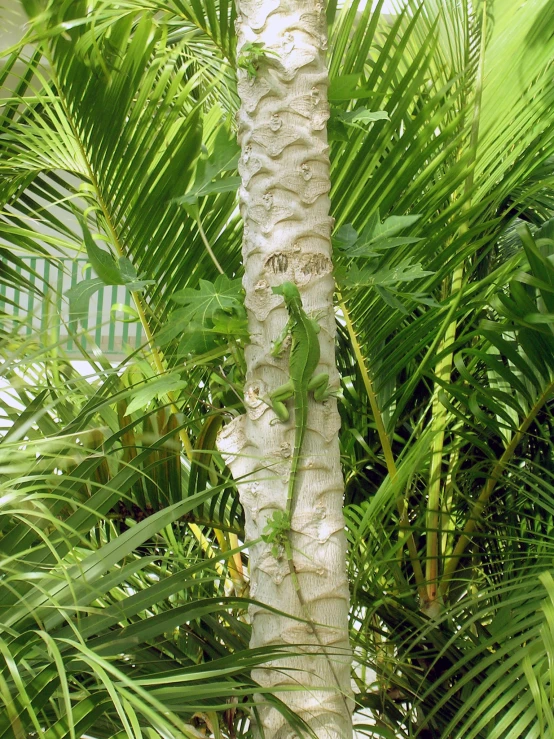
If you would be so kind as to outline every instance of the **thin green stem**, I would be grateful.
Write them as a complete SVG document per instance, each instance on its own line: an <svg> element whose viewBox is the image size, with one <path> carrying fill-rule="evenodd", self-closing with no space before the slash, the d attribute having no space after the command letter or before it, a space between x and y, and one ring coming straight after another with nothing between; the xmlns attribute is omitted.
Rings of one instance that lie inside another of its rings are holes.
<svg viewBox="0 0 554 739"><path fill-rule="evenodd" d="M354 328L348 310L342 297L339 292L339 304L346 326L372 412L388 472L392 481L397 477L397 469L389 438L386 432L373 384L368 372ZM400 516L400 528L405 536L408 550L420 598L425 599L426 593L424 575L413 534L410 530L407 507L401 497L397 502L397 506Z"/></svg>
<svg viewBox="0 0 554 739"><path fill-rule="evenodd" d="M199 231L199 233L206 249L211 258L220 274L225 274L224 271L216 257L212 249L205 233L199 216L197 216L196 221Z"/></svg>
<svg viewBox="0 0 554 739"><path fill-rule="evenodd" d="M426 571L427 599L429 603L436 600L438 585L439 553L439 540L441 516L441 510L442 468L445 432L447 423L447 410L440 400L437 387L433 398L431 427L433 434L431 445L430 478L428 496L426 531L427 535L426 544ZM439 389L442 383L450 380L453 358L453 353L451 352L440 360L435 370L439 381ZM460 294L462 287L464 271L462 265L455 270L452 282L452 294ZM455 319L449 324L442 343L442 347L448 347L452 345L455 339L457 324Z"/></svg>

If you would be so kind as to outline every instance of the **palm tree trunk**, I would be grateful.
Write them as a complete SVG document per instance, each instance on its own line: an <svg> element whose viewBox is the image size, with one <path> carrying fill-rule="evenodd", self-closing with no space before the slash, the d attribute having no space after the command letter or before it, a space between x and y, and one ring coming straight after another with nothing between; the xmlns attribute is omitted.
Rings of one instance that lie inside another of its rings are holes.
<svg viewBox="0 0 554 739"><path fill-rule="evenodd" d="M221 432L218 443L237 482L246 517L247 540L258 541L273 511L286 509L288 478L294 441L294 412L290 424L274 423L275 415L262 399L288 379L288 351L279 360L271 357L271 347L288 319L281 297L273 294L270 287L289 281L297 283L306 311L320 322L321 370L329 373L331 387L339 385L334 356L335 329L330 235L333 223L329 215L329 166L326 122L330 114L327 99L328 77L325 61L326 24L323 4L314 0L240 0L237 18L240 109L238 116L238 135L242 151L239 169L243 181L240 196L244 228L243 252L246 296L251 341L246 354L248 373L245 394L247 414L236 419ZM320 739L348 739L352 734L348 618L349 598L345 567L346 544L342 508L343 488L338 441L340 419L334 399L320 404L310 398L308 422L295 489L295 505L291 531L295 570L310 619L317 624L317 637L308 624L285 559L274 556L271 545L260 540L250 548L251 597L294 617L280 616L259 606L251 607L252 647L300 644L294 651L298 656L274 661L252 675L263 687L305 686L306 690L277 695L306 722ZM259 701L259 720L266 739L292 737L286 719L274 708Z"/></svg>

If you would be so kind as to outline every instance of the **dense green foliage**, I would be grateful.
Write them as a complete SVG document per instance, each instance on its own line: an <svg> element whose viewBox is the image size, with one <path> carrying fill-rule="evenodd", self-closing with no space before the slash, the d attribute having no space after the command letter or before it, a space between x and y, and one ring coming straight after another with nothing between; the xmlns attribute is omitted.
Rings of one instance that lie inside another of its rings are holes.
<svg viewBox="0 0 554 739"><path fill-rule="evenodd" d="M249 669L277 655L249 650L247 560L237 493L214 444L220 425L243 406L245 319L240 290L240 229L236 193L234 10L230 0L24 0L31 21L24 46L9 51L1 71L4 101L0 121L0 285L33 291L32 273L18 270L25 254L55 260L87 255L97 277L73 292L70 327L93 376L81 378L48 328L26 334L26 316L6 305L0 333L6 421L0 445L0 623L0 737L247 737L254 689ZM342 443L352 596L351 619L360 736L489 738L554 736L554 484L552 452L554 365L554 89L550 82L554 52L554 18L545 0L411 2L395 16L332 1L328 3L332 182L340 369L343 383ZM126 285L149 343L114 367L101 353L83 347L83 317L89 297L103 284Z"/></svg>

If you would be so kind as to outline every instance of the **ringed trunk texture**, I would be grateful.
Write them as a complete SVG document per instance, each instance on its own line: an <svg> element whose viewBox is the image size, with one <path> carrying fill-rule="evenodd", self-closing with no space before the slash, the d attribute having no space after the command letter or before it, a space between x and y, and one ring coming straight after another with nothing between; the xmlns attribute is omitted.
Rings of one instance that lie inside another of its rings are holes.
<svg viewBox="0 0 554 739"><path fill-rule="evenodd" d="M246 517L246 540L258 540L274 510L286 510L287 488L295 435L293 401L287 402L292 418L285 424L275 422L275 414L262 399L289 379L289 353L287 348L279 359L271 356L272 343L279 335L288 319L282 298L270 290L288 280L299 286L305 310L319 321L321 356L318 372L329 372L331 387L339 387L335 359L335 328L331 252L330 183L326 124L330 114L327 100L328 76L325 62L326 24L323 3L312 0L238 0L238 53L256 65L255 72L238 69L241 106L238 116L238 136L242 152L239 168L242 179L240 198L244 227L243 254L245 269L244 283L251 341L246 353L248 372L245 393L247 412L223 429L217 442L236 480ZM291 615L290 619L260 607L249 608L253 629L251 647L300 644L300 656L285 658L254 671L253 678L264 687L305 686L306 690L275 693L323 739L347 739L352 736L350 668L351 658L348 634L349 593L345 569L346 544L342 506L344 488L340 465L338 438L340 419L334 398L317 404L310 395L307 427L295 487L291 537L295 567L306 608L317 627L318 638L314 635L298 598L284 553L276 558L270 544L260 541L250 548L251 597ZM266 739L293 739L297 734L281 714L259 698L259 724ZM264 56L248 57L249 43L263 44Z"/></svg>

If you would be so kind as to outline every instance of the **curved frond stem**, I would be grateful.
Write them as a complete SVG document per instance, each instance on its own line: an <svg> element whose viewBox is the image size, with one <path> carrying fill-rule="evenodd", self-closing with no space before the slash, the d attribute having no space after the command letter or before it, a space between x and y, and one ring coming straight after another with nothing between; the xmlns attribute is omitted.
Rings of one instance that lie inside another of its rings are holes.
<svg viewBox="0 0 554 739"><path fill-rule="evenodd" d="M528 429L554 390L554 380L552 380L532 407L503 453L494 466L489 478L483 487L479 496L473 505L469 516L445 569L438 592L439 598L444 598L447 594L450 582L464 553L486 505L495 489L497 483L509 464L516 450Z"/></svg>
<svg viewBox="0 0 554 739"><path fill-rule="evenodd" d="M220 274L225 274L223 269L220 264L215 255L208 240L204 230L199 216L197 216L196 221L199 231L199 233L206 249L214 264L216 268Z"/></svg>
<svg viewBox="0 0 554 739"><path fill-rule="evenodd" d="M446 407L441 402L438 391L441 385L439 384L435 391L432 404L432 420L431 424L432 434L427 511L426 538L426 568L427 606L436 600L438 587L440 523L442 514L441 506L442 470L445 430L448 423L448 415ZM438 380L448 383L451 375L454 353L450 352L439 361L435 370ZM441 348L451 347L455 340L457 327L457 323L455 319L448 327ZM457 294L462 290L463 274L463 265L456 269L452 279L452 294Z"/></svg>
<svg viewBox="0 0 554 739"><path fill-rule="evenodd" d="M383 452L388 473L392 481L397 475L397 469L389 438L386 432L381 412L379 408L376 395L350 316L342 295L338 293L338 303L343 315L351 344L368 398ZM397 507L401 518L399 523L401 531L405 537L417 587L421 599L426 600L426 592L424 574L419 558L415 541L410 529L407 507L401 497L397 502Z"/></svg>
<svg viewBox="0 0 554 739"><path fill-rule="evenodd" d="M381 413L377 401L376 394L373 388L373 383L369 375L357 336L350 317L348 310L342 297L339 292L339 305L345 321L347 329L369 401L374 418L378 435L380 440L388 473L393 478L397 475L397 469L389 439L385 429Z"/></svg>
<svg viewBox="0 0 554 739"><path fill-rule="evenodd" d="M133 300L146 337L151 355L156 368L159 374L162 375L166 372L163 361L163 356L160 350L156 347L153 335L140 298L138 293L132 291ZM192 444L185 429L181 428L179 431L179 437L184 448L189 462L192 458L193 450ZM176 399L173 391L168 391L167 395L172 413L177 414L180 412L176 404Z"/></svg>
<svg viewBox="0 0 554 739"><path fill-rule="evenodd" d="M47 50L46 55L50 65L51 73L59 95L61 104L73 134L95 194L118 257L126 256L125 251L120 239L101 191L98 181L88 158L62 91L56 72L56 68ZM143 329L146 337L152 359L158 373L165 374L166 370L163 361L163 356L156 346L150 326L138 292L132 292L132 297ZM185 428L179 430L179 437L190 462L192 458L193 448ZM168 391L167 395L172 412L176 414L180 412L176 404L176 399L173 391Z"/></svg>
<svg viewBox="0 0 554 739"><path fill-rule="evenodd" d="M436 374L440 382L434 393L432 412L432 427L433 433L429 479L429 487L427 515L426 577L428 605L436 601L439 587L439 542L441 523L445 517L444 504L441 500L442 482L442 471L445 431L448 423L447 408L440 401L438 390L440 386L450 381L453 359L452 350L437 363ZM468 213L471 205L471 192L474 180L474 169L479 138L479 127L483 85L486 36L487 31L486 20L486 0L484 0L480 45L469 147L470 160L468 173L464 183L464 201L461 211ZM461 295L464 275L464 262L455 269L451 283L451 295ZM457 331L457 322L455 318L448 326L441 347L446 349L454 344ZM458 238L468 231L470 225L467 219L461 225L457 233Z"/></svg>
<svg viewBox="0 0 554 739"><path fill-rule="evenodd" d="M199 526L194 523L189 523L189 527L199 543L203 551L208 557L213 558L217 557L210 542L200 529ZM223 562L215 562L215 568L220 576L224 574L225 566ZM220 537L225 541L222 532L216 529L215 528L216 537L222 551L225 551L221 545L221 541Z"/></svg>
<svg viewBox="0 0 554 739"><path fill-rule="evenodd" d="M228 556L226 560L228 575L225 579L225 589L227 593L231 585L235 593L240 596L244 591L246 585L242 563L241 553L239 551ZM240 545L236 534L227 531L228 540L222 530L214 527L213 530L221 552L226 553L232 550L239 549ZM197 538L206 554L212 557L216 557L209 541L196 526L194 531L190 523L192 531ZM217 567L218 574L221 576L225 574L225 569L223 563L219 563Z"/></svg>
<svg viewBox="0 0 554 739"><path fill-rule="evenodd" d="M241 583L244 588L245 581L244 576L244 571L242 559L240 552L236 552L233 556L234 566L233 571L237 577L237 581ZM229 542L232 549L238 549L240 546L238 537L236 533L229 532Z"/></svg>
<svg viewBox="0 0 554 739"><path fill-rule="evenodd" d="M455 493L455 470L458 464L460 457L460 450L458 445L451 452L449 456L448 468L446 471L441 510L440 528L442 541L441 544L443 556L452 545L452 537L454 534L455 525L450 512L453 506ZM462 424L458 424L453 428L453 433L456 433L456 429Z"/></svg>

